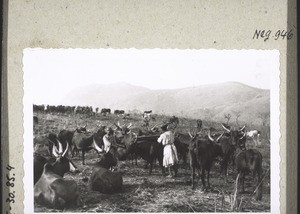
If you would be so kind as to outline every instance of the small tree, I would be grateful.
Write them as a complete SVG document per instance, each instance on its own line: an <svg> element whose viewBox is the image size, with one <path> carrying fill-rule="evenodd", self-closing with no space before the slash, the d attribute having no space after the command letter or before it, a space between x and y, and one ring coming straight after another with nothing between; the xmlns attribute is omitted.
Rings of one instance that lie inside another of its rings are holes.
<svg viewBox="0 0 300 214"><path fill-rule="evenodd" d="M240 111L235 111L233 112L236 117L236 123L238 127L239 125L239 118L241 115Z"/></svg>
<svg viewBox="0 0 300 214"><path fill-rule="evenodd" d="M228 114L224 114L224 118L227 119L226 125L228 125L231 118L231 114L229 112Z"/></svg>

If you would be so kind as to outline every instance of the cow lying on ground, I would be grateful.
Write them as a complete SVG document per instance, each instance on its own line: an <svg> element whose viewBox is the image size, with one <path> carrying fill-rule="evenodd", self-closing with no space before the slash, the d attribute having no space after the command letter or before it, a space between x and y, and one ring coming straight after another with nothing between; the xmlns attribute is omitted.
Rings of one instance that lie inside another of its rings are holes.
<svg viewBox="0 0 300 214"><path fill-rule="evenodd" d="M113 155L109 152L108 153L102 154L100 158L100 160L96 165L96 167L94 168L89 180L89 186L91 190L96 191L107 194L110 194L123 191L122 190L123 182L122 174L119 172L113 172L108 169L117 164L117 162Z"/></svg>
<svg viewBox="0 0 300 214"><path fill-rule="evenodd" d="M70 206L77 204L79 197L79 193L77 185L74 180L67 180L63 178L64 173L70 170L70 162L65 156L67 149L61 154L56 152L58 151L54 145L53 150L54 155L57 157L56 161L52 164L46 162L43 167L43 172L38 180L38 171L36 171L36 164L35 167L35 181L37 180L34 186L34 198L36 203L52 208L63 209ZM35 163L40 160L41 164L46 161L41 158L36 158Z"/></svg>
<svg viewBox="0 0 300 214"><path fill-rule="evenodd" d="M35 155L34 158L34 184L36 184L43 172L45 163L49 163L52 164L53 168L53 172L63 177L65 172L77 172L78 170L71 160L70 160L66 157L65 156L68 148L66 148L65 152L63 152L54 146L53 149L53 154L55 158L53 161L52 157L49 161L44 157L39 155Z"/></svg>
<svg viewBox="0 0 300 214"><path fill-rule="evenodd" d="M54 172L54 166L48 163L46 163L41 177L35 185L34 188L34 199L36 203L46 206L50 208L63 209L70 206L78 204L79 194L77 183L73 180L67 180L62 177Z"/></svg>

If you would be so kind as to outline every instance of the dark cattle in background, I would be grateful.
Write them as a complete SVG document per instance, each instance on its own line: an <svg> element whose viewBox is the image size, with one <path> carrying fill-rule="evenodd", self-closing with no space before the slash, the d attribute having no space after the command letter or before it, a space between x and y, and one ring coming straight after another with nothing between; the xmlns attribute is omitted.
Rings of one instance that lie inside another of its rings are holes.
<svg viewBox="0 0 300 214"><path fill-rule="evenodd" d="M79 197L79 192L77 184L74 180L66 180L61 176L55 173L55 166L48 163L47 162L44 166L43 172L40 178L34 186L34 199L36 203L46 206L50 208L63 209L77 204Z"/></svg>
<svg viewBox="0 0 300 214"><path fill-rule="evenodd" d="M114 114L119 115L120 114L124 114L126 112L123 110L114 110Z"/></svg>
<svg viewBox="0 0 300 214"><path fill-rule="evenodd" d="M100 113L103 115L111 114L111 109L107 108L102 108Z"/></svg>
<svg viewBox="0 0 300 214"><path fill-rule="evenodd" d="M33 111L36 112L44 112L45 109L45 105L37 105L33 104Z"/></svg>
<svg viewBox="0 0 300 214"><path fill-rule="evenodd" d="M158 143L157 140L159 136L152 136L146 137L148 136L144 137L138 137L136 142L132 144L129 148L128 152L136 154L146 160L149 165L150 163L149 174L151 174L152 173L153 165L154 160L158 159L163 175L165 172L164 173L163 160L163 148L162 144Z"/></svg>
<svg viewBox="0 0 300 214"><path fill-rule="evenodd" d="M241 174L241 178L240 176L242 188L242 192L244 192L244 185L245 175L252 171L253 175L253 176L257 175L257 179L256 186L254 187L258 187L257 196L256 195L256 200L262 200L262 154L258 151L254 149L244 150L242 150L238 149L235 156L235 160L236 164L237 172Z"/></svg>

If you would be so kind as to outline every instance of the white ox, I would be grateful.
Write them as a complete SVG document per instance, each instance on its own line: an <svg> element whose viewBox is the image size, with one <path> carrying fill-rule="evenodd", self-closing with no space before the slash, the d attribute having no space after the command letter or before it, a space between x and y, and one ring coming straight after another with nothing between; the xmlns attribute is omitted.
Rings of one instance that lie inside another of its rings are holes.
<svg viewBox="0 0 300 214"><path fill-rule="evenodd" d="M247 132L246 131L246 135L248 138L253 140L255 146L257 146L261 144L260 139L260 131L256 130L252 130Z"/></svg>

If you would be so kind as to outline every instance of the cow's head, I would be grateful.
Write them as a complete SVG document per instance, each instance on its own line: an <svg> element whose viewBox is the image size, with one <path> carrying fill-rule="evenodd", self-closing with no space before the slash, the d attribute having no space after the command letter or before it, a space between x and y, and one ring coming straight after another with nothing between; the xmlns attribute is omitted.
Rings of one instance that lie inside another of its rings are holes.
<svg viewBox="0 0 300 214"><path fill-rule="evenodd" d="M65 150L63 152L63 147L60 141L57 138L58 145L58 149L55 144L53 144L52 153L58 162L59 160L60 162L60 159L66 155L69 147L69 145L67 142Z"/></svg>
<svg viewBox="0 0 300 214"><path fill-rule="evenodd" d="M127 149L131 147L130 146L137 142L137 134L133 132L130 130L129 132L125 134L121 141L121 143L123 146L124 144Z"/></svg>
<svg viewBox="0 0 300 214"><path fill-rule="evenodd" d="M54 168L57 173L63 176L64 173L69 171L73 172L77 172L78 170L77 168L72 161L69 160L66 156L69 147L68 143L65 150L63 152L62 150L62 146L60 142L59 143L59 147L57 150L57 148L54 144L53 147L53 154L56 159L55 163L53 165Z"/></svg>
<svg viewBox="0 0 300 214"><path fill-rule="evenodd" d="M216 139L215 139L211 136L210 129L208 132L208 138L210 142L220 143L219 142L220 138L221 139L225 132L224 132Z"/></svg>
<svg viewBox="0 0 300 214"><path fill-rule="evenodd" d="M87 123L85 126L81 127L77 125L76 126L75 132L80 133L86 133L87 131Z"/></svg>
<svg viewBox="0 0 300 214"><path fill-rule="evenodd" d="M99 161L97 163L98 166L108 169L112 167L117 165L117 160L112 153L108 152L108 153L101 154L99 158Z"/></svg>
<svg viewBox="0 0 300 214"><path fill-rule="evenodd" d="M119 121L116 125L116 123L113 124L116 126L116 130L115 128L114 133L117 139L120 139L124 137L124 135L125 135L131 131L132 123L128 124L130 125L123 124L125 125L120 125Z"/></svg>
<svg viewBox="0 0 300 214"><path fill-rule="evenodd" d="M222 124L221 123L223 130L224 128L225 133L227 133L230 137L232 145L236 146L240 148L245 148L246 138L246 132L244 132L245 128L245 124L242 128L233 128L229 129Z"/></svg>

